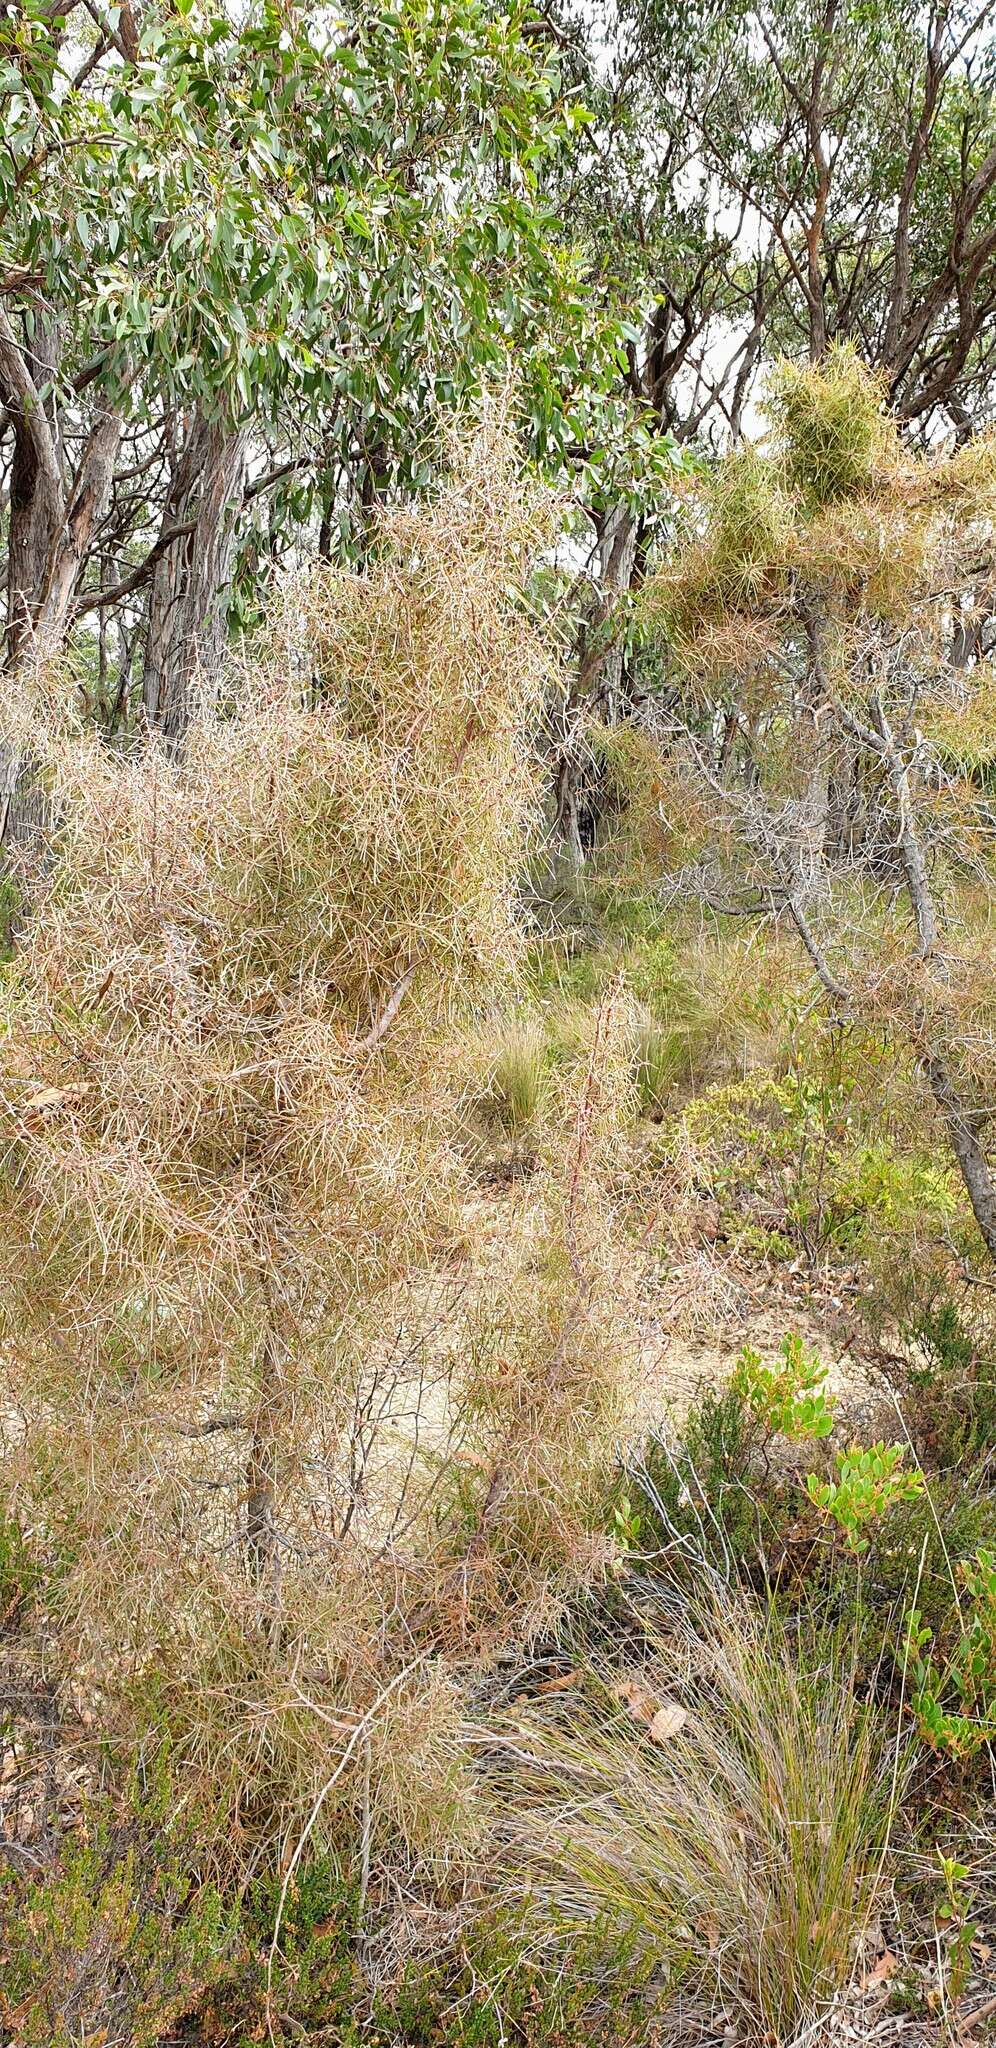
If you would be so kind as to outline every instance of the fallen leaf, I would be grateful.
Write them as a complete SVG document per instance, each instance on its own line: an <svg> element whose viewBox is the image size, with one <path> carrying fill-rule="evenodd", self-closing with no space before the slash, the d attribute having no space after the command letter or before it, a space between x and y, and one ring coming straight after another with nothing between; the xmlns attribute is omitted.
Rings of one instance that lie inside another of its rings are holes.
<svg viewBox="0 0 996 2048"><path fill-rule="evenodd" d="M895 1974L898 1968L897 1958L893 1952L887 1949L879 1956L873 1968L861 1979L861 1990L868 1990L889 1981Z"/></svg>
<svg viewBox="0 0 996 2048"><path fill-rule="evenodd" d="M648 1733L654 1741L661 1743L666 1742L678 1734L688 1719L687 1711L679 1705L672 1703L664 1703L654 1714L649 1724Z"/></svg>
<svg viewBox="0 0 996 2048"><path fill-rule="evenodd" d="M546 1695L558 1693L568 1689L575 1685L581 1675L579 1670L574 1669L548 1680L536 1687L536 1694Z"/></svg>
<svg viewBox="0 0 996 2048"><path fill-rule="evenodd" d="M52 1110L73 1105L87 1096L91 1091L91 1083L81 1082L61 1087L51 1087L41 1090L27 1100L23 1107L26 1114L35 1115L44 1115Z"/></svg>
<svg viewBox="0 0 996 2048"><path fill-rule="evenodd" d="M650 1693L646 1687L633 1679L622 1679L613 1688L616 1696L637 1721L650 1725L657 1710L658 1703L656 1697Z"/></svg>

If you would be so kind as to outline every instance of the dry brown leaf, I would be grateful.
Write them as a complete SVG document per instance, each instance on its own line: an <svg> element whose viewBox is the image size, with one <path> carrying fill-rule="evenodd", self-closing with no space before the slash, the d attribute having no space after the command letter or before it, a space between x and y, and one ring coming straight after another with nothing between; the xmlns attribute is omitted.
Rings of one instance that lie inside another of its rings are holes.
<svg viewBox="0 0 996 2048"><path fill-rule="evenodd" d="M898 1968L897 1958L891 1950L886 1949L878 1958L872 1969L865 1974L861 1981L861 1988L866 1991L889 1981L895 1974Z"/></svg>
<svg viewBox="0 0 996 2048"><path fill-rule="evenodd" d="M65 1086L45 1088L29 1098L23 1106L26 1114L43 1115L54 1109L71 1106L83 1099L91 1092L91 1084L86 1081Z"/></svg>
<svg viewBox="0 0 996 2048"><path fill-rule="evenodd" d="M576 1684L582 1674L576 1668L565 1673L546 1681L536 1688L536 1693L542 1695L555 1694L569 1689Z"/></svg>
<svg viewBox="0 0 996 2048"><path fill-rule="evenodd" d="M658 1708L650 1721L648 1732L653 1740L660 1743L665 1743L678 1734L688 1719L687 1710L674 1703L665 1703Z"/></svg>
<svg viewBox="0 0 996 2048"><path fill-rule="evenodd" d="M637 1721L649 1725L653 1719L658 1707L658 1699L643 1685L634 1679L621 1679L613 1688L615 1695Z"/></svg>

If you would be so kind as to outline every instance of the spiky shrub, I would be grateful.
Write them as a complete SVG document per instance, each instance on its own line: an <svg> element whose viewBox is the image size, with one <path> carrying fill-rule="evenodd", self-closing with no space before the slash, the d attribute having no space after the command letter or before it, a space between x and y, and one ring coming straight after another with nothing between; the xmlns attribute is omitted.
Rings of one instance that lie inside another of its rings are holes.
<svg viewBox="0 0 996 2048"><path fill-rule="evenodd" d="M791 1639L776 1618L742 1607L713 1613L680 1641L664 1640L630 1692L641 1711L582 1709L569 1730L550 1717L517 1727L515 1749L525 1759L509 1796L508 1826L515 1859L526 1862L537 1898L556 1915L608 1917L644 1942L665 1967L685 1966L700 1989L738 2011L751 2038L793 2040L848 1981L878 1889L897 1773L895 1749L873 1706L859 1700L852 1656L838 1641L811 1648Z"/></svg>
<svg viewBox="0 0 996 2048"><path fill-rule="evenodd" d="M820 367L802 367L786 362L779 365L769 385L768 406L782 445L787 482L816 507L865 494L894 478L899 465L898 438L894 421L885 411L885 381L870 374L851 344L837 344Z"/></svg>
<svg viewBox="0 0 996 2048"><path fill-rule="evenodd" d="M988 594L980 566L991 553L996 503L996 445L990 435L969 451L919 457L901 447L875 378L848 354L815 369L783 372L773 399L775 435L750 458L788 509L788 528L765 540L745 582L740 541L728 531L722 495L741 491L743 456L704 493L702 531L681 545L645 602L664 630L674 691L668 750L697 794L699 836L685 875L690 889L748 915L772 918L793 935L831 1013L898 1041L946 1132L981 1245L996 1259L996 1181L986 1149L996 1067L996 1021L991 1000L993 955L991 800L978 738L994 703L991 663L978 657Z"/></svg>
<svg viewBox="0 0 996 2048"><path fill-rule="evenodd" d="M770 651L771 637L764 618L765 608L776 603L784 584L793 525L792 504L778 470L760 451L748 445L734 453L704 484L697 528L673 560L665 564L649 584L641 606L641 615L650 627L665 634L673 656L689 676L696 672L705 680L724 671L733 652L729 632L730 618L736 618L736 656L761 662Z"/></svg>
<svg viewBox="0 0 996 2048"><path fill-rule="evenodd" d="M355 1780L335 1759L385 1754L386 1808L421 1850L449 1837L459 1799L443 1725L455 1710L445 1682L406 1646L402 1672L385 1640L385 1609L396 1612L406 1561L386 1554L397 1502L380 1503L357 1541L348 1432L360 1375L382 1335L383 1301L446 1244L455 1174L439 1105L448 1021L468 985L504 974L514 957L513 886L534 791L528 732L547 679L546 653L510 593L545 530L542 505L520 482L499 429L487 427L435 506L386 520L382 549L365 575L323 574L292 597L249 673L234 678L224 714L201 712L175 766L154 743L123 757L57 721L52 679L39 677L30 703L11 705L49 782L55 825L34 883L34 917L3 984L0 1321L6 1411L24 1419L6 1466L7 1493L38 1541L61 1555L58 1601L66 1663L115 1729L153 1718L178 1768L195 1767L216 1796L220 1840L232 1849L293 1830L313 1807L322 1832ZM425 1771L398 1777L395 1745L419 1727Z"/></svg>
<svg viewBox="0 0 996 2048"><path fill-rule="evenodd" d="M635 1366L637 1320L633 1302L639 1275L630 1228L612 1188L629 1122L632 1093L632 1016L619 982L608 989L570 1063L559 1075L529 1192L482 1268L481 1307L475 1318L465 1390L467 1419L475 1448L475 1485L468 1505L469 1535L459 1588L475 1620L488 1629L514 1609L527 1629L551 1624L567 1591L607 1568L611 1554L605 1535L613 1473L612 1451Z"/></svg>

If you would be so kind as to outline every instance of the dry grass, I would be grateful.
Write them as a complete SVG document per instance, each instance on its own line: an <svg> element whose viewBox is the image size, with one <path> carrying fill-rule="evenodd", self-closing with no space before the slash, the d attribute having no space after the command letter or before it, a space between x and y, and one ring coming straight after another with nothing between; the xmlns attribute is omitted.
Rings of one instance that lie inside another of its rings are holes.
<svg viewBox="0 0 996 2048"><path fill-rule="evenodd" d="M876 1897L895 1790L896 1753L874 1708L860 1701L850 1652L838 1643L807 1651L777 1620L742 1609L709 1614L700 1633L662 1641L628 1686L615 1685L609 1708L599 1713L588 1706L568 1725L549 1714L521 1724L509 1739L513 1754L508 1819L515 1867L526 1862L537 1899L557 1918L603 1915L634 1931L669 1970L683 1962L695 1983L757 2039L790 2041L822 2012L850 1978ZM648 1719L658 1704L665 1709L655 1734Z"/></svg>
<svg viewBox="0 0 996 2048"><path fill-rule="evenodd" d="M485 1106L498 1125L513 1139L522 1139L534 1130L549 1094L550 1074L547 1037L540 1018L526 1015L513 1018L505 1025L494 1053L484 1094Z"/></svg>

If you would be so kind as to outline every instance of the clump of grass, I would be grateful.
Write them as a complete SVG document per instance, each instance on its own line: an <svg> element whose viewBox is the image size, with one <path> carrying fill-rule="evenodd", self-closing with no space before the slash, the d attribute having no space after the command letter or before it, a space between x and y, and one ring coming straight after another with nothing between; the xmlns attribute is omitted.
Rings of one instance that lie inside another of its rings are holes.
<svg viewBox="0 0 996 2048"><path fill-rule="evenodd" d="M854 1657L839 1639L812 1646L792 1639L775 1616L740 1607L710 1614L701 1637L658 1643L654 1661L639 1673L639 1695L668 1709L657 1721L614 1706L567 1731L560 1725L536 1725L509 1807L516 1858L526 1860L538 1893L556 1914L613 1917L621 1927L640 1929L646 1945L666 1963L684 1953L699 1987L737 2010L750 2032L785 2041L816 2018L848 1981L878 1891L897 1776L895 1751L876 1708L859 1697Z"/></svg>
<svg viewBox="0 0 996 2048"><path fill-rule="evenodd" d="M534 1130L548 1096L550 1075L547 1036L540 1019L528 1015L511 1020L502 1033L494 1059L485 1096L486 1107L496 1123L512 1139L522 1139Z"/></svg>
<svg viewBox="0 0 996 2048"><path fill-rule="evenodd" d="M680 1032L666 1027L649 1015L637 1022L633 1055L635 1083L639 1113L646 1117L660 1119L685 1063L686 1048Z"/></svg>

